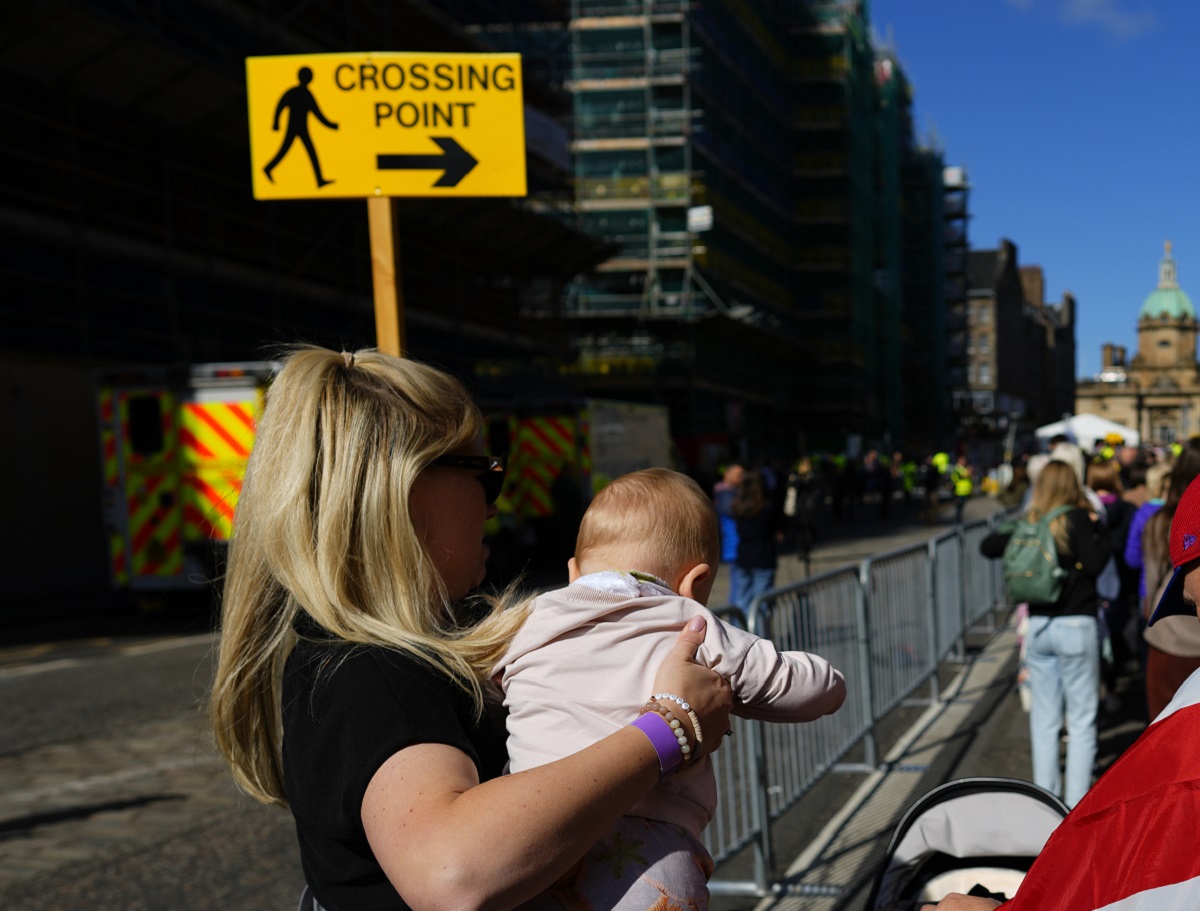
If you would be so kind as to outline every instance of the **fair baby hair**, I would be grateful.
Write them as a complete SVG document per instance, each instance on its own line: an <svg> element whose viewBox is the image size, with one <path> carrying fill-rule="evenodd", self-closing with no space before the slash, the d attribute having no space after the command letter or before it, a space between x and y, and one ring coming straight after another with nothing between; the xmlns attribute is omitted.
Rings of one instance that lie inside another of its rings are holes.
<svg viewBox="0 0 1200 911"><path fill-rule="evenodd" d="M719 554L717 516L710 500L694 480L678 472L662 468L650 468L619 477L598 493L584 514L576 543L575 562L581 574L607 570L637 570L650 573L672 583L681 572L701 562L716 566Z"/></svg>

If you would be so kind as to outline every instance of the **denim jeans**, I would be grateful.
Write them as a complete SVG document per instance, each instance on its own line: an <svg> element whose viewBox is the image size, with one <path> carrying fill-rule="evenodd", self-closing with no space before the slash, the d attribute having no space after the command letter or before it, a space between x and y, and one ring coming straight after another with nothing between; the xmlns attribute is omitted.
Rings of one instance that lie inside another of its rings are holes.
<svg viewBox="0 0 1200 911"><path fill-rule="evenodd" d="M1099 645L1097 619L1089 616L1068 616L1053 618L1031 615L1026 642L1026 665L1029 671L1032 700L1030 723L1034 782L1057 795L1061 794L1068 807L1074 807L1089 788L1097 749L1097 713L1099 697ZM1059 763L1059 738L1065 707L1068 736L1065 789L1062 795L1062 776Z"/></svg>
<svg viewBox="0 0 1200 911"><path fill-rule="evenodd" d="M775 568L744 568L735 564L731 566L730 585L730 596L732 603L747 613L755 597L774 587Z"/></svg>

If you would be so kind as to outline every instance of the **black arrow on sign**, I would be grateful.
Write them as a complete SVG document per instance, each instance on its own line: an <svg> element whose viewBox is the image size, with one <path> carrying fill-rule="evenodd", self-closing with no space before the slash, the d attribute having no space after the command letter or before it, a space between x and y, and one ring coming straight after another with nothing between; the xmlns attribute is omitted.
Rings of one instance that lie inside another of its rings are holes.
<svg viewBox="0 0 1200 911"><path fill-rule="evenodd" d="M475 166L478 161L451 137L430 137L444 152L440 155L400 154L377 154L377 169L382 170L413 170L442 169L445 173L432 185L439 187L455 187Z"/></svg>

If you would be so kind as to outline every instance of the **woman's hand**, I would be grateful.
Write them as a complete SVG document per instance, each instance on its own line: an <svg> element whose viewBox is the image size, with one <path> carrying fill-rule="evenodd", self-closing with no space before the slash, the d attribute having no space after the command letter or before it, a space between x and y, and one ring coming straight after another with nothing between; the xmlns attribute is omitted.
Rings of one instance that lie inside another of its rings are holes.
<svg viewBox="0 0 1200 911"><path fill-rule="evenodd" d="M922 906L921 911L991 911L1000 907L1002 903L993 899L973 896L969 896L957 893L950 893L936 904L926 904Z"/></svg>
<svg viewBox="0 0 1200 911"><path fill-rule="evenodd" d="M695 616L680 634L675 645L660 666L654 681L654 693L668 692L678 695L689 703L700 719L703 738L702 755L717 750L729 725L729 714L733 704L732 692L727 680L713 670L694 662L696 651L705 640L706 622L704 616ZM678 713L681 722L691 727L690 719L683 713Z"/></svg>

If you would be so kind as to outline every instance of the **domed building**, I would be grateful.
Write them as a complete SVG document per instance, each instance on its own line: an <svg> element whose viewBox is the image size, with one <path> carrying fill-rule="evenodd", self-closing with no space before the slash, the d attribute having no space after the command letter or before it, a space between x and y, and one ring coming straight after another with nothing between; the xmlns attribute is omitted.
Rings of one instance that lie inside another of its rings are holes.
<svg viewBox="0 0 1200 911"><path fill-rule="evenodd" d="M1128 362L1125 348L1108 343L1103 346L1101 372L1092 381L1080 381L1076 387L1076 412L1096 414L1138 430L1143 440L1154 443L1171 443L1200 433L1200 366L1196 362L1197 312L1189 296L1179 285L1171 244L1167 241L1159 269L1159 284L1144 300L1138 315L1138 351Z"/></svg>

